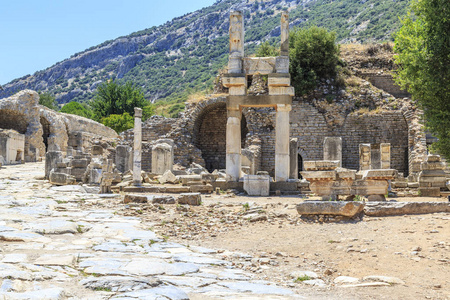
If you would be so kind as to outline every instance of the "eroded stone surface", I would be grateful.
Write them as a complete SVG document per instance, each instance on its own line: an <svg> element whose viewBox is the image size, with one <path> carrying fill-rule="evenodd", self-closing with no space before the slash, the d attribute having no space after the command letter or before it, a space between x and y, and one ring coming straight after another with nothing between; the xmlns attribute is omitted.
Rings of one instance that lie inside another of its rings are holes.
<svg viewBox="0 0 450 300"><path fill-rule="evenodd" d="M74 297L81 299L189 299L188 295L221 295L231 299L240 297L258 295L275 299L296 294L292 291L267 282L252 281L254 275L236 268L216 250L199 247L191 247L178 243L166 241L149 228L144 228L140 218L119 215L102 205L112 202L125 206L143 203L123 203L121 197L106 197L100 194L88 194L81 185L55 187L38 180L32 184L28 183L36 174L32 168L39 167L44 178L44 163L21 165L14 173L16 177L12 180L0 173L0 184L2 191L0 198L0 299L64 299ZM149 202L164 203L173 203L174 197L149 195L144 198ZM195 204L199 203L200 194L195 194ZM81 209L79 203L91 203Z"/></svg>

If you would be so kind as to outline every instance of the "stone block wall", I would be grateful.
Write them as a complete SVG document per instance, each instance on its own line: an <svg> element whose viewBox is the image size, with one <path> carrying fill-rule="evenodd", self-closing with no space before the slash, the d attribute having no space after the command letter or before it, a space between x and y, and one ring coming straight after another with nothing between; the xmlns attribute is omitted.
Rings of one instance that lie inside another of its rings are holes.
<svg viewBox="0 0 450 300"><path fill-rule="evenodd" d="M202 156L205 161L205 168L212 172L215 169L225 169L226 147L226 133L227 113L225 107L217 107L209 112L204 117L199 129L197 136L196 145L202 152Z"/></svg>
<svg viewBox="0 0 450 300"><path fill-rule="evenodd" d="M291 133L291 138L298 138L299 147L306 157L302 157L303 161L308 160L323 160L323 144L325 137L329 136L329 130L323 114L310 104L302 101L293 101L292 108L290 113Z"/></svg>
<svg viewBox="0 0 450 300"><path fill-rule="evenodd" d="M391 74L372 74L368 73L370 74L364 74L364 77L374 86L392 95L397 98L410 98L411 96L408 92L401 89L399 85L396 84Z"/></svg>
<svg viewBox="0 0 450 300"><path fill-rule="evenodd" d="M391 168L396 169L400 172L407 172L408 168L407 154L408 152L408 126L406 121L401 112L384 112L377 114L354 115L354 114L348 115L343 127L338 131L341 133L343 145L343 167L353 169L359 169L359 144L365 143L370 144L391 143Z"/></svg>

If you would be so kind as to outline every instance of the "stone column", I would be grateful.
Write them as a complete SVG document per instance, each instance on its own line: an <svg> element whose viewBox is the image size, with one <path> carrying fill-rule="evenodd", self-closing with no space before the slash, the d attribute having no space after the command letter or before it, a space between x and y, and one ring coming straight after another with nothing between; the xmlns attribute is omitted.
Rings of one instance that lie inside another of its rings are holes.
<svg viewBox="0 0 450 300"><path fill-rule="evenodd" d="M371 145L369 144L360 144L359 147L359 153L360 159L359 168L361 171L365 170L369 170L371 167Z"/></svg>
<svg viewBox="0 0 450 300"><path fill-rule="evenodd" d="M134 136L134 144L133 151L134 149L133 164L133 184L136 186L140 186L142 181L141 174L141 160L142 138L142 126L141 122L142 114L142 109L135 107L135 111Z"/></svg>
<svg viewBox="0 0 450 300"><path fill-rule="evenodd" d="M244 52L244 24L242 12L238 11L230 12L230 25L229 29L230 47L230 52L228 66L228 74L236 74L242 73L243 62Z"/></svg>
<svg viewBox="0 0 450 300"><path fill-rule="evenodd" d="M292 179L298 179L298 140L297 138L294 138L290 139L290 165L289 178Z"/></svg>
<svg viewBox="0 0 450 300"><path fill-rule="evenodd" d="M281 15L281 25L280 30L281 28L281 40L280 55L283 56L288 56L289 54L289 16L287 11L283 11Z"/></svg>
<svg viewBox="0 0 450 300"><path fill-rule="evenodd" d="M241 113L239 108L228 108L228 116L226 132L226 168L227 180L232 181L239 181L241 169Z"/></svg>
<svg viewBox="0 0 450 300"><path fill-rule="evenodd" d="M391 147L390 143L381 143L380 146L380 151L381 155L380 162L381 165L380 166L381 169L390 169L391 155Z"/></svg>
<svg viewBox="0 0 450 300"><path fill-rule="evenodd" d="M277 104L276 121L276 134L275 157L275 181L286 181L289 177L289 167L290 163L289 154L290 132L289 113L291 109L291 105L287 104Z"/></svg>

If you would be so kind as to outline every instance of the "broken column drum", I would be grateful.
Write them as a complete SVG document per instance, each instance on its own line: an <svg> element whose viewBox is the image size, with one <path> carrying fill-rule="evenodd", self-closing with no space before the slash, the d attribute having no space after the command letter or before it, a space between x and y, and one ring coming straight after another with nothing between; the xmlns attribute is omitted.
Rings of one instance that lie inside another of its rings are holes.
<svg viewBox="0 0 450 300"><path fill-rule="evenodd" d="M290 86L288 42L289 30L288 14L283 11L281 21L281 55L277 57L266 57L250 58L244 57L244 27L243 16L240 10L230 13L230 52L228 66L228 73L224 74L223 83L230 90L227 99L227 112L226 149L226 172L228 181L238 181L241 176L241 126L242 108L247 107L272 107L276 109L276 137L275 160L275 181L288 181L290 172L290 160L289 143L290 137L289 114L294 94L294 88ZM247 95L247 77L257 74L268 76L269 95L261 95L255 96Z"/></svg>

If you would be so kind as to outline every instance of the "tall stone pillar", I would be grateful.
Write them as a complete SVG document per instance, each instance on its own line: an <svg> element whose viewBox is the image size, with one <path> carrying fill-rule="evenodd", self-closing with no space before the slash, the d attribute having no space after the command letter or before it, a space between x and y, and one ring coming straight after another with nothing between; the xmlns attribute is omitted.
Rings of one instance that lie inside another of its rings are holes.
<svg viewBox="0 0 450 300"><path fill-rule="evenodd" d="M242 66L243 68L244 46L244 24L242 12L238 11L230 12L230 25L229 30L230 46L230 50L228 66L228 74L238 74L243 73Z"/></svg>
<svg viewBox="0 0 450 300"><path fill-rule="evenodd" d="M290 140L290 161L289 178L292 179L298 179L298 173L299 175L298 166L298 140L297 138L293 138L291 139Z"/></svg>
<svg viewBox="0 0 450 300"><path fill-rule="evenodd" d="M287 11L283 11L281 15L281 23L280 27L281 31L281 40L280 55L283 56L288 56L289 54L289 16Z"/></svg>
<svg viewBox="0 0 450 300"><path fill-rule="evenodd" d="M290 132L289 117L289 113L291 109L291 105L287 104L277 104L276 121L276 134L275 157L275 181L286 181L289 177L289 169L290 163L289 154Z"/></svg>
<svg viewBox="0 0 450 300"><path fill-rule="evenodd" d="M142 138L142 126L141 122L142 114L142 109L135 107L135 111L134 136L134 144L133 151L134 149L133 162L133 184L136 186L140 186L142 181L141 172L141 160Z"/></svg>
<svg viewBox="0 0 450 300"><path fill-rule="evenodd" d="M391 147L390 143L381 143L380 146L380 153L381 151L380 160L380 168L383 169L390 169L391 159Z"/></svg>
<svg viewBox="0 0 450 300"><path fill-rule="evenodd" d="M359 169L362 171L371 169L371 164L372 166L371 159L371 145L369 144L360 144L359 147L359 155L360 160Z"/></svg>
<svg viewBox="0 0 450 300"><path fill-rule="evenodd" d="M227 180L232 181L238 181L240 177L241 167L241 113L239 108L233 109L228 108L228 116L226 132L226 168Z"/></svg>

